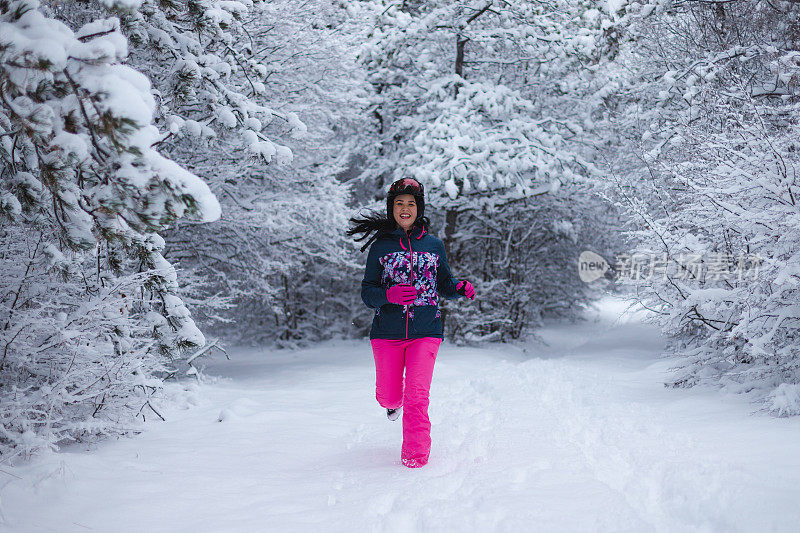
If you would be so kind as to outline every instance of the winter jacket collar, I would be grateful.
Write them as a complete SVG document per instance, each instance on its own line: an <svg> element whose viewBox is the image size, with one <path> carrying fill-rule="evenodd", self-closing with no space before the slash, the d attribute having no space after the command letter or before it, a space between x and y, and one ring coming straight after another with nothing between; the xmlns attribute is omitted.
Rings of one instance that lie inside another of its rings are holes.
<svg viewBox="0 0 800 533"><path fill-rule="evenodd" d="M402 228L398 227L394 230L386 235L393 237L410 237L418 240L422 238L427 232L423 225L422 229L414 225L411 230L410 235L403 230Z"/></svg>

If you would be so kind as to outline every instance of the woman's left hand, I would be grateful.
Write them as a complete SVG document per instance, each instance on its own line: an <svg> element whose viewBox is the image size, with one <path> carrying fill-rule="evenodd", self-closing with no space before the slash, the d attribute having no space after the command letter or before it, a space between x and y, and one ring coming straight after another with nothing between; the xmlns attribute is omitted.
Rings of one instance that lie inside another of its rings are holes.
<svg viewBox="0 0 800 533"><path fill-rule="evenodd" d="M456 288L456 292L469 298L474 300L475 296L475 291L473 285L469 281L463 280L457 284Z"/></svg>

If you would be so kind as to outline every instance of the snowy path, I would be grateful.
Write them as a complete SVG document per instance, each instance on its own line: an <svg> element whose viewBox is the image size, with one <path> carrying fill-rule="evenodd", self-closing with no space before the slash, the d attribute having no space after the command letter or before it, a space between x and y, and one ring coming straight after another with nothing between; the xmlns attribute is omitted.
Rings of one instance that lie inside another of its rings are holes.
<svg viewBox="0 0 800 533"><path fill-rule="evenodd" d="M800 510L800 419L776 419L754 412L746 398L709 391L666 390L659 381L670 362L654 359L660 344L655 330L634 321L613 326L607 315L598 322L552 327L543 332L549 347L464 349L444 343L437 362L432 393L433 450L429 466L413 471L399 465L400 422L388 422L372 397L373 369L367 342L331 342L310 350L272 354L239 350L231 363L215 363L206 373L224 377L199 389L193 409L172 411L166 423L155 424L142 436L102 444L91 453L72 451L39 459L21 469L0 468L0 494L4 531L198 532L227 531L798 531Z"/></svg>

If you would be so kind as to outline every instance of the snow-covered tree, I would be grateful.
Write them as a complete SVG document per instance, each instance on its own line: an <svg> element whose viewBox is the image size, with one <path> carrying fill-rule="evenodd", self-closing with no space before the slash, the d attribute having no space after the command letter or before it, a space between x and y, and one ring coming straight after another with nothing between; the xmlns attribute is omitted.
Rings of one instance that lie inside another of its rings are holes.
<svg viewBox="0 0 800 533"><path fill-rule="evenodd" d="M184 296L215 334L249 342L296 339L340 332L350 322L342 314L323 313L339 324L334 327L311 310L328 304L327 297L313 287L327 284L349 266L344 239L347 189L332 177L343 168L347 132L357 128L358 77L352 79L351 40L357 38L342 6L319 2L205 0L190 2L144 2L139 10L123 19L123 27L133 43L132 61L152 78L159 102L158 123L171 132L159 148L206 179L224 207L221 220L205 227L181 223L167 235L169 255L192 281ZM302 304L293 297L299 291L308 293ZM301 279L308 289L297 286Z"/></svg>
<svg viewBox="0 0 800 533"><path fill-rule="evenodd" d="M358 101L363 84L352 60L360 30L357 13L343 4L317 2L204 0L185 2L137 1L138 7L111 5L132 45L129 62L152 79L157 105L156 124L168 131L157 148L204 178L224 206L221 219L210 225L198 226L190 222L179 222L166 234L168 259L180 269L185 279L182 295L206 330L229 339L253 342L278 339L288 342L320 333L329 335L349 330L350 318L339 312L324 313L328 323L315 313L304 326L296 327L299 316L332 304L338 311L356 302L349 298L333 300L313 287L335 283L339 279L356 275L342 238L348 190L334 178L348 163L352 133L361 127ZM49 9L63 20L75 24L107 12L106 2L67 3L52 2ZM301 305L290 296L298 291L308 294ZM301 279L308 287L294 285Z"/></svg>
<svg viewBox="0 0 800 533"><path fill-rule="evenodd" d="M594 77L597 67L609 54L613 25L599 2L438 0L433 2L376 2L375 29L360 53L374 91L372 107L379 135L376 160L364 177L383 184L402 175L416 176L427 185L430 205L444 211L444 241L459 275L472 276L482 296L477 306L457 305L460 326L476 337L516 338L546 311L570 312L589 298L589 288L579 281L574 265L582 247L606 247L600 232L607 209L593 194L599 172L587 145L594 144L591 115L600 98ZM549 290L538 290L543 280L550 280Z"/></svg>
<svg viewBox="0 0 800 533"><path fill-rule="evenodd" d="M800 6L795 2L761 2L744 0L721 3L658 2L629 4L621 13L629 30L622 55L629 74L617 89L619 133L630 142L630 149L623 149L616 161L617 197L632 217L631 234L641 259L655 257L662 263L656 275L640 276L634 281L638 296L657 313L666 333L673 339L673 348L686 357L674 379L676 386L712 382L740 391L755 391L768 399L767 407L778 414L800 414L800 390L798 261L800 257L797 193L800 165L800 51Z"/></svg>
<svg viewBox="0 0 800 533"><path fill-rule="evenodd" d="M128 45L116 17L90 20L75 31L43 12L37 0L2 0L0 4L0 150L2 179L0 199L0 323L0 451L5 459L68 440L130 430L134 416L156 411L148 399L160 386L162 376L185 349L202 346L205 341L178 294L176 271L163 255L164 241L158 234L180 217L211 222L220 216L220 204L202 180L155 150L167 135L152 124L156 106L147 77L127 65ZM127 9L137 2L107 0L106 5Z"/></svg>

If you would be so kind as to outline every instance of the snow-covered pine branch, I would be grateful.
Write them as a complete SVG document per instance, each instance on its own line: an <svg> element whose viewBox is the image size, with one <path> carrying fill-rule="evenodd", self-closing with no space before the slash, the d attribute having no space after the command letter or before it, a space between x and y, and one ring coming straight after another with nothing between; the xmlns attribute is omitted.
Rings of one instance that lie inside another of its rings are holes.
<svg viewBox="0 0 800 533"><path fill-rule="evenodd" d="M152 79L158 104L157 123L170 132L158 147L205 178L224 207L221 219L208 227L183 222L167 234L169 256L194 282L184 293L204 325L223 337L251 342L297 339L349 331L349 319L328 313L334 327L317 318L302 319L307 310L328 304L316 287L330 283L330 276L341 278L341 266L349 263L343 240L347 192L333 177L347 162L347 133L357 128L359 80L348 57L358 33L340 5L256 0L229 1L207 0L166 4L153 0L145 0L137 10L122 16L123 29L130 37L132 48L131 61ZM302 283L311 301L300 302L296 297Z"/></svg>
<svg viewBox="0 0 800 533"><path fill-rule="evenodd" d="M136 414L160 385L157 375L185 348L203 345L204 339L179 297L175 269L163 258L164 240L157 234L182 216L206 223L220 217L220 205L202 180L152 148L165 135L152 123L156 106L147 77L123 63L128 55L128 44L117 18L91 20L75 31L43 13L37 0L0 1L0 156L3 176L0 229L3 277L0 286L0 417L4 433L0 437L0 451L6 459L65 441L130 430Z"/></svg>

